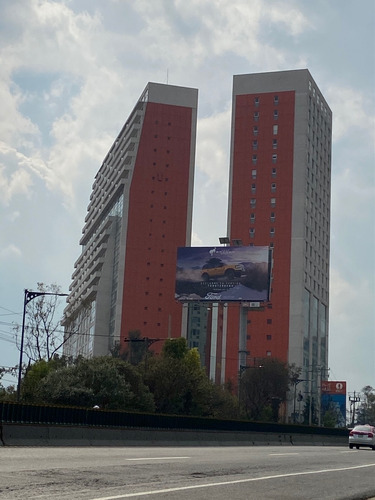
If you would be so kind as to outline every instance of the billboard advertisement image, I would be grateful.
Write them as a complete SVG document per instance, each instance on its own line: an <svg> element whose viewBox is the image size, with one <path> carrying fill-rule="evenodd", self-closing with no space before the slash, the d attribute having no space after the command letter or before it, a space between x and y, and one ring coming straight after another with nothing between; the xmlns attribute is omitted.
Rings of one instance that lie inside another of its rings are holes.
<svg viewBox="0 0 375 500"><path fill-rule="evenodd" d="M212 302L221 301L269 301L270 269L270 248L263 246L251 246L227 247L179 247L177 254L176 287L176 299L182 302L193 301L208 301Z"/></svg>
<svg viewBox="0 0 375 500"><path fill-rule="evenodd" d="M321 381L321 408L323 419L326 414L329 413L336 423L336 427L345 427L346 423L346 381Z"/></svg>

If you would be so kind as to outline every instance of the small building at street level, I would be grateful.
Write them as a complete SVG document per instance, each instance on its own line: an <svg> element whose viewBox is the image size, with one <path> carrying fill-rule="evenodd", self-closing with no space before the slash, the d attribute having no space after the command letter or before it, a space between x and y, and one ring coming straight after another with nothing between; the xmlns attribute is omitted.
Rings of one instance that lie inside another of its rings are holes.
<svg viewBox="0 0 375 500"><path fill-rule="evenodd" d="M299 392L319 402L321 381L328 379L328 345L332 112L309 71L303 69L233 76L227 235L219 235L221 245L214 241L208 250L211 257L237 247L263 248L268 261L260 264L270 272L266 295L250 297L239 293L214 293L185 295L176 291L177 249L191 246L191 237L197 110L197 89L149 83L103 162L96 176L80 243L83 250L76 263L64 318L67 339L65 354L92 356L109 353L116 345L123 349L131 331L139 331L142 337L161 341L152 348L160 349L163 339L184 336L190 347L197 347L209 375L217 383L231 382L236 388L244 370L257 368L263 358L276 358L300 368ZM221 272L215 277L208 261L198 270L205 287L225 287L226 280L244 279L246 265L239 261L230 269L223 269L228 264L221 258Z"/></svg>

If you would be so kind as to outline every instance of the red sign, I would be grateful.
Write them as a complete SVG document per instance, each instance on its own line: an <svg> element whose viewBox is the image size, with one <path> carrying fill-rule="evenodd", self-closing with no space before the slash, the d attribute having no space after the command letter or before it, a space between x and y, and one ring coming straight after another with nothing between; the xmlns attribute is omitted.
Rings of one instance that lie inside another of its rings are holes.
<svg viewBox="0 0 375 500"><path fill-rule="evenodd" d="M322 393L331 394L346 394L346 381L322 381L321 384L321 391Z"/></svg>

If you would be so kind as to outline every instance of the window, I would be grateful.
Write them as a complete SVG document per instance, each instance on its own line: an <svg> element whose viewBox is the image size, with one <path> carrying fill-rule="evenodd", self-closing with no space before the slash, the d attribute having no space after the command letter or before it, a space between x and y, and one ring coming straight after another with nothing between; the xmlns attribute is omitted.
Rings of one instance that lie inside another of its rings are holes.
<svg viewBox="0 0 375 500"><path fill-rule="evenodd" d="M251 213L250 216L250 221L251 223L255 223L255 213Z"/></svg>
<svg viewBox="0 0 375 500"><path fill-rule="evenodd" d="M273 212L271 212L270 217L270 221L273 222L275 221L275 213Z"/></svg>
<svg viewBox="0 0 375 500"><path fill-rule="evenodd" d="M276 198L271 198L270 203L271 203L271 207L275 207L276 205Z"/></svg>
<svg viewBox="0 0 375 500"><path fill-rule="evenodd" d="M274 118L275 120L278 119L278 110L274 110Z"/></svg>
<svg viewBox="0 0 375 500"><path fill-rule="evenodd" d="M273 135L277 135L278 133L278 125L273 125Z"/></svg>
<svg viewBox="0 0 375 500"><path fill-rule="evenodd" d="M255 164L256 164L257 160L257 156L258 155L254 154L252 156L252 163Z"/></svg>
<svg viewBox="0 0 375 500"><path fill-rule="evenodd" d="M259 127L255 126L253 128L253 133L254 135L258 135L258 128Z"/></svg>
<svg viewBox="0 0 375 500"><path fill-rule="evenodd" d="M250 233L250 237L253 238L254 238L255 234L255 228L250 228L249 233Z"/></svg>
<svg viewBox="0 0 375 500"><path fill-rule="evenodd" d="M252 198L250 201L250 206L253 208L257 207L256 206L256 199Z"/></svg>
<svg viewBox="0 0 375 500"><path fill-rule="evenodd" d="M272 157L272 162L275 163L276 163L277 159L277 154L273 154Z"/></svg>
<svg viewBox="0 0 375 500"><path fill-rule="evenodd" d="M272 354L271 351L266 351L266 353L267 357L271 357Z"/></svg>
<svg viewBox="0 0 375 500"><path fill-rule="evenodd" d="M275 95L274 98L274 104L277 105L279 101L279 99L278 95Z"/></svg>
<svg viewBox="0 0 375 500"><path fill-rule="evenodd" d="M256 185L254 182L251 186L251 193L254 194L256 193Z"/></svg>
<svg viewBox="0 0 375 500"><path fill-rule="evenodd" d="M270 334L266 335L267 342L268 341L272 340L272 335L268 335Z"/></svg>
<svg viewBox="0 0 375 500"><path fill-rule="evenodd" d="M277 171L277 169L276 168L272 168L272 177L276 177Z"/></svg>
<svg viewBox="0 0 375 500"><path fill-rule="evenodd" d="M273 146L273 149L277 149L278 145L277 139L273 139L273 144L272 142Z"/></svg>
<svg viewBox="0 0 375 500"><path fill-rule="evenodd" d="M271 186L271 192L275 192L276 190L276 183L272 183Z"/></svg>
<svg viewBox="0 0 375 500"><path fill-rule="evenodd" d="M259 112L257 111L255 112L254 113L254 120L257 121L258 121L259 117Z"/></svg>
<svg viewBox="0 0 375 500"><path fill-rule="evenodd" d="M252 179L256 179L257 175L257 171L258 170L254 169L252 171Z"/></svg>
<svg viewBox="0 0 375 500"><path fill-rule="evenodd" d="M270 231L270 235L272 238L275 234L275 228L271 228Z"/></svg>
<svg viewBox="0 0 375 500"><path fill-rule="evenodd" d="M255 106L259 106L259 97L255 97L254 100L254 102Z"/></svg>
<svg viewBox="0 0 375 500"><path fill-rule="evenodd" d="M258 149L258 142L259 141L255 140L253 142L253 149L256 150Z"/></svg>

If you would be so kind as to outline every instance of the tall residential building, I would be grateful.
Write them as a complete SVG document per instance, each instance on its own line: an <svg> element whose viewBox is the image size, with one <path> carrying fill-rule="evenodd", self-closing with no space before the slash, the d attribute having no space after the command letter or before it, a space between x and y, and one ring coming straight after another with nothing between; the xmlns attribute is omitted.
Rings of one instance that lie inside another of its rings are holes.
<svg viewBox="0 0 375 500"><path fill-rule="evenodd" d="M95 178L80 242L82 252L75 264L67 307L64 313L64 324L67 341L64 347L64 354L91 356L106 354L117 345L124 349L123 340L129 337L129 332L137 330L150 339L181 336L181 322L182 306L174 300L177 246L190 246L191 233L197 110L197 89L149 83L105 158Z"/></svg>
<svg viewBox="0 0 375 500"><path fill-rule="evenodd" d="M316 397L321 379L327 379L330 239L330 193L332 116L330 108L308 70L285 71L234 76L233 91L228 226L228 236L232 239L241 239L243 245L265 245L273 248L273 271L270 304L260 312L241 306L227 307L226 379L237 377L241 370L256 365L259 358L274 357L302 368L300 378L305 380L298 389L306 395Z"/></svg>

